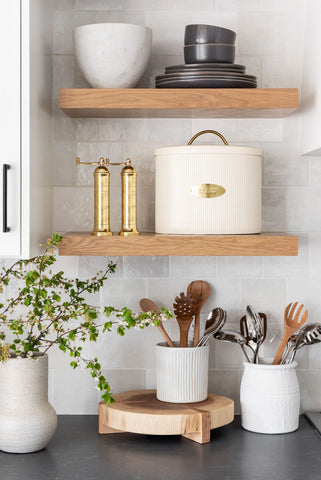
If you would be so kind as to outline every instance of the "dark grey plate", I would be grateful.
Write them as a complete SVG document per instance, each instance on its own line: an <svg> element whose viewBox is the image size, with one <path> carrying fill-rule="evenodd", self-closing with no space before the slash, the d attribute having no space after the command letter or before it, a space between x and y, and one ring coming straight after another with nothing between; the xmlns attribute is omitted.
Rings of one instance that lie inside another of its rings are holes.
<svg viewBox="0 0 321 480"><path fill-rule="evenodd" d="M194 78L190 79L185 79L171 80L159 82L156 83L156 88L256 88L257 86L255 82L245 80L225 79L216 79L208 78L197 79Z"/></svg>
<svg viewBox="0 0 321 480"><path fill-rule="evenodd" d="M220 63L197 63L195 64L184 64L180 65L168 66L165 69L166 73L168 73L174 70L180 69L179 70L202 69L214 69L235 70L240 70L245 71L246 66L236 64Z"/></svg>
<svg viewBox="0 0 321 480"><path fill-rule="evenodd" d="M201 78L205 76L210 77L221 77L223 76L227 78L237 78L256 81L257 79L255 76L243 74L244 73L234 72L217 71L215 72L207 71L203 72L195 71L190 72L185 72L179 73L175 72L157 76L154 78L157 80L165 80L173 78L177 78L196 77Z"/></svg>
<svg viewBox="0 0 321 480"><path fill-rule="evenodd" d="M221 72L241 74L245 74L245 68L244 70L238 69L221 69L223 68L212 69L208 68L204 69L200 68L187 69L183 69L165 70L165 74L180 73L190 73L194 72L201 73L208 73L206 72L212 73Z"/></svg>

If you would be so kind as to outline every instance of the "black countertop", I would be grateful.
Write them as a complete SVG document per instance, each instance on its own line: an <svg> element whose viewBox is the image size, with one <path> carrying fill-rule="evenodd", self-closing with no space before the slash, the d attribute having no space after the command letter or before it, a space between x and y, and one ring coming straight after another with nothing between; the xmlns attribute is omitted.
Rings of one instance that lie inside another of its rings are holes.
<svg viewBox="0 0 321 480"><path fill-rule="evenodd" d="M58 428L55 436L47 448L37 453L25 454L11 454L0 452L0 480L161 480L244 480L321 480L321 439L305 417L301 415L299 430L293 433L282 435L266 435L256 434L243 430L240 425L240 417L237 416L232 424L213 430L211 443L202 445L179 436L151 436L125 433L121 434L98 435L98 417L64 415L58 417Z"/></svg>

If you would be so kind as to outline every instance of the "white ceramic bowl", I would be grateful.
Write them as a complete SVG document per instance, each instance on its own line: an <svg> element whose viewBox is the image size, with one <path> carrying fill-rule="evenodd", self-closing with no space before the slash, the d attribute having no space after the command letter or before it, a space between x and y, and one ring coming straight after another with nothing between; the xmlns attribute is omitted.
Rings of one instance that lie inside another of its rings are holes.
<svg viewBox="0 0 321 480"><path fill-rule="evenodd" d="M152 30L147 27L133 24L117 23L104 23L102 24L94 24L81 26L74 29L74 48L77 61L80 69L86 81L94 88L131 88L135 87L143 75L147 65L150 56L152 40Z"/></svg>

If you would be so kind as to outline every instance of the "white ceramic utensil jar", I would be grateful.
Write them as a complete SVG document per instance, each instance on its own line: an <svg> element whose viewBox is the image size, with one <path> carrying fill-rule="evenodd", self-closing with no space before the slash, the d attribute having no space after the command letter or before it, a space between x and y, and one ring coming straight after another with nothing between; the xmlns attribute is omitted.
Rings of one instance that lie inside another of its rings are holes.
<svg viewBox="0 0 321 480"><path fill-rule="evenodd" d="M279 434L292 432L298 428L299 422L300 398L300 391L296 371L297 362L293 362L290 364L280 365L256 364L244 362L245 368L241 382L241 389L240 396L242 427L253 432L269 434Z"/></svg>
<svg viewBox="0 0 321 480"><path fill-rule="evenodd" d="M165 402L176 403L189 403L198 402L206 400L208 393L208 376L209 346L181 348L168 347L166 343L160 343L156 345L156 362L157 384L157 399Z"/></svg>

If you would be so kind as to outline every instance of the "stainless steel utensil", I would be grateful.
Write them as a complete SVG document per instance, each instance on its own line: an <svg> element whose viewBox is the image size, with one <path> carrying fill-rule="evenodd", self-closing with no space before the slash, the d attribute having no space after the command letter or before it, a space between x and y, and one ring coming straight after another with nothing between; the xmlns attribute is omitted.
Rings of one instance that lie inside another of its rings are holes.
<svg viewBox="0 0 321 480"><path fill-rule="evenodd" d="M205 330L203 335L196 346L198 347L206 344L209 338L221 329L224 325L226 321L227 316L226 311L220 308L214 308L210 313L207 320Z"/></svg>
<svg viewBox="0 0 321 480"><path fill-rule="evenodd" d="M242 334L236 331L232 330L226 330L224 331L220 330L214 334L214 338L218 340L224 341L232 343L237 343L241 348L246 358L246 359L249 363L253 363L253 361L255 353L253 349L248 345L246 340ZM251 359L246 351L246 347L250 348L252 352L252 357Z"/></svg>
<svg viewBox="0 0 321 480"><path fill-rule="evenodd" d="M288 363L292 363L296 354L297 350L305 346L306 346L321 342L321 323L313 323L304 326L300 329L298 333L291 336L288 342L289 346L286 354L282 359L282 364Z"/></svg>
<svg viewBox="0 0 321 480"><path fill-rule="evenodd" d="M265 322L258 313L253 306L249 305L246 308L246 315L247 335L248 333L247 340L247 344L253 349L254 353L253 363L259 363L259 357L258 355L259 349L263 342L265 338L266 334L266 319Z"/></svg>

